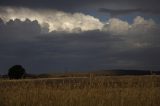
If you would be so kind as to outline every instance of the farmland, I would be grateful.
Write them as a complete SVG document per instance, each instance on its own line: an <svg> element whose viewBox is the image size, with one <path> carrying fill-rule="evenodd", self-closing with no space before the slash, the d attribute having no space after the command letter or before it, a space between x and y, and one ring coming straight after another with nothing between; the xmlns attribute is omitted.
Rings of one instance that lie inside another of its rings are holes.
<svg viewBox="0 0 160 106"><path fill-rule="evenodd" d="M0 106L160 106L160 76L153 75L143 76L92 76L92 75L88 77L75 77L53 78L30 79L15 80L1 79L0 82Z"/></svg>

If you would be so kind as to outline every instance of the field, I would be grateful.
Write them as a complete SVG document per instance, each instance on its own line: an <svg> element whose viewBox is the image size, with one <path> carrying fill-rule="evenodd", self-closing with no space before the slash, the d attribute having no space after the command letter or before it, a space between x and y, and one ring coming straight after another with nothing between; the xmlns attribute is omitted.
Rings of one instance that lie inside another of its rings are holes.
<svg viewBox="0 0 160 106"><path fill-rule="evenodd" d="M90 77L76 77L62 78L34 79L12 80L0 80L0 106L160 106L160 76L153 75L151 76L100 76L95 77L91 75Z"/></svg>

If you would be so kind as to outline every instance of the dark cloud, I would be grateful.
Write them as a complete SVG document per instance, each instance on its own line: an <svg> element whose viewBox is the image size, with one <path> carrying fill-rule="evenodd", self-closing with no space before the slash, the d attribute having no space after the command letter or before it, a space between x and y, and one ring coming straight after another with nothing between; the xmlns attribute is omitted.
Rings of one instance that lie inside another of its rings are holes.
<svg viewBox="0 0 160 106"><path fill-rule="evenodd" d="M77 1L73 0L68 1L64 0L44 0L46 1L42 0L26 0L28 1L16 0L11 1L9 0L1 0L0 3L1 6L8 6L21 7L36 8L43 9L47 8L46 9L52 8L50 9L55 9L69 11L76 7L77 5Z"/></svg>
<svg viewBox="0 0 160 106"><path fill-rule="evenodd" d="M140 13L154 15L160 15L160 10L146 9L139 9L141 8L133 9L118 9L116 10L114 9L100 8L99 11L105 13L106 13L112 16L113 17L122 15L126 15L134 13Z"/></svg>
<svg viewBox="0 0 160 106"><path fill-rule="evenodd" d="M39 29L40 27L37 21L29 21L31 20L21 21L17 19L15 21L11 20L5 24L1 19L0 25L2 30L0 30L1 35L0 48L1 51L0 56L1 61L0 66L2 70L7 70L8 66L11 65L17 64L21 64L25 66L31 71L36 73L37 72L43 72L46 70L51 72L53 70L61 70L63 71L67 69L70 70L82 70L89 69L92 64L100 63L104 61L103 55L104 56L105 54L107 49L112 41L119 41L119 39L114 39L104 33L101 33L98 31L71 34L67 33L59 32L54 32L46 34L42 34ZM107 41L109 42L104 42Z"/></svg>
<svg viewBox="0 0 160 106"><path fill-rule="evenodd" d="M135 68L139 69L137 68L142 69L146 69L159 70L160 66L159 62L160 63L159 55L158 55L160 52L160 47L149 47L147 48L142 48L134 50L134 49L132 50L120 52L118 54L117 53L115 57L118 57L115 59L120 60L122 60L122 64L121 65L123 64L124 66L128 64L125 62L129 62L127 63L131 62L132 64L128 66L128 68L132 68L130 67L137 69Z"/></svg>
<svg viewBox="0 0 160 106"><path fill-rule="evenodd" d="M1 36L0 37L2 42L7 42L7 41L12 39L12 41L17 40L15 41L19 40L23 40L30 39L33 37L34 34L34 36L39 35L41 31L41 27L38 23L38 21L34 20L36 21L31 21L28 19L27 19L24 21L20 21L19 19L11 20L4 24L5 23L1 20L3 19L0 19L0 32Z"/></svg>
<svg viewBox="0 0 160 106"><path fill-rule="evenodd" d="M117 36L111 34L113 33L104 32L97 30L78 33L54 32L46 33L42 33L41 30L42 29L37 21L31 21L29 20L21 21L17 19L16 20L12 20L6 23L0 20L0 30L0 35L1 33L0 40L0 67L1 73L6 73L8 68L13 65L18 64L22 64L27 70L27 72L34 73L44 73L60 71L90 70L111 69L131 69L135 68L140 69L153 69L158 70L160 67L159 65L160 41L158 40L160 32L155 31L148 33L149 39L144 39L145 33L142 35L140 34L136 36L128 36L124 37L123 35ZM137 42L141 43L146 42L150 44L150 45L146 47L135 47L131 45ZM142 38L138 36L143 36Z"/></svg>
<svg viewBox="0 0 160 106"><path fill-rule="evenodd" d="M160 1L158 0L138 0L140 1L134 0L85 0L81 1L71 0L68 1L68 0L34 0L15 0L1 0L0 2L0 6L10 6L21 7L38 8L45 8L49 9L49 8L61 10L70 12L77 11L81 11L85 9L96 9L100 8L119 9L131 9L136 10L140 8L141 10L139 11L151 11L155 12L155 10L160 10L159 3L160 5Z"/></svg>

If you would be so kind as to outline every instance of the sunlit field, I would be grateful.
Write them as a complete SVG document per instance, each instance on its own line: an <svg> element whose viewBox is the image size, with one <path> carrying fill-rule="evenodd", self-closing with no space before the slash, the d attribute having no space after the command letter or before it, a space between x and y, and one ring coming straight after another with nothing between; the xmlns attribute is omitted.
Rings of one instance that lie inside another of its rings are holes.
<svg viewBox="0 0 160 106"><path fill-rule="evenodd" d="M160 106L160 76L107 76L97 77L92 76L88 77L84 77L80 78L80 77L61 78L39 79L33 79L13 80L7 80L1 79L0 82L0 106Z"/></svg>

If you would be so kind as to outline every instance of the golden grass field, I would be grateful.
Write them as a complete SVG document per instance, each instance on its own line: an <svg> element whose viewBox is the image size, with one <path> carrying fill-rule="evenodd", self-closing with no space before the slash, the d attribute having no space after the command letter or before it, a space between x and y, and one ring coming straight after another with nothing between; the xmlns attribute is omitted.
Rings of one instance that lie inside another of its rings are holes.
<svg viewBox="0 0 160 106"><path fill-rule="evenodd" d="M0 106L160 106L160 76L156 76L152 75L154 76L104 76L98 77L90 76L89 78L85 77L79 78L81 77L71 78L61 78L39 79L34 79L12 80L0 80Z"/></svg>

